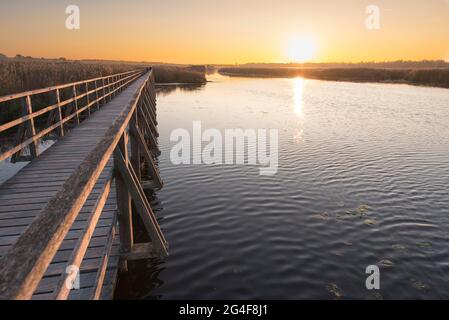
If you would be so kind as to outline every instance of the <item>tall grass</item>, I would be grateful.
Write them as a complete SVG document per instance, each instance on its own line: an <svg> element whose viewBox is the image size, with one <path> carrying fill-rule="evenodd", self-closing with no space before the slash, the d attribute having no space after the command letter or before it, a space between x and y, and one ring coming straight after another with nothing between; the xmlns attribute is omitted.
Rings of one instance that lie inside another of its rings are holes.
<svg viewBox="0 0 449 320"><path fill-rule="evenodd" d="M91 62L90 63L75 61L51 60L32 59L28 60L8 59L4 60L0 60L0 96L20 92L67 83L129 71L137 68L150 66L147 64L126 64ZM198 68L158 65L154 66L156 83L202 83L206 82L205 71Z"/></svg>
<svg viewBox="0 0 449 320"><path fill-rule="evenodd" d="M449 68L439 69L395 69L373 68L260 68L227 67L219 69L219 72L224 75L234 76L255 77L301 77L325 80L342 81L367 82L393 82L449 88Z"/></svg>
<svg viewBox="0 0 449 320"><path fill-rule="evenodd" d="M38 59L22 57L0 59L0 96L11 94L68 83L115 74L150 66L149 64L141 63L107 63L99 61L67 61L63 59L56 60ZM158 65L154 66L155 79L157 83L177 83L200 84L206 82L205 74L205 70L197 66L193 67ZM0 104L0 125L20 117L19 106L20 101L15 100ZM42 94L33 97L33 112L54 102L51 94ZM3 134L10 134L12 130L9 130ZM63 96L65 92L60 92Z"/></svg>
<svg viewBox="0 0 449 320"><path fill-rule="evenodd" d="M9 59L0 61L0 96L3 95L15 93L72 82L124 72L136 69L136 66L123 64L97 64L76 62L39 60L23 61L17 61L14 59Z"/></svg>
<svg viewBox="0 0 449 320"><path fill-rule="evenodd" d="M124 72L136 69L136 66L131 65L107 64L98 64L52 60L28 59L5 59L0 61L0 96L62 84ZM0 104L0 124L6 123L19 117L19 100L13 100ZM33 97L33 112L53 103L51 94L42 94ZM2 133L7 136L14 132L14 128ZM60 94L64 95L64 91Z"/></svg>
<svg viewBox="0 0 449 320"><path fill-rule="evenodd" d="M156 83L176 83L197 84L201 84L206 82L205 70L198 67L179 67L171 66L157 65L153 66L154 70L154 74Z"/></svg>

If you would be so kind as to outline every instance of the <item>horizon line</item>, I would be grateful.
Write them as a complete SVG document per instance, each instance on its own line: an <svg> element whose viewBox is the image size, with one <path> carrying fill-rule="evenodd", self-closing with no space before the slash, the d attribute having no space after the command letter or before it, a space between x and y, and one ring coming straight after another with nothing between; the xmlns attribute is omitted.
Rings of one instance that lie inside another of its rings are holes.
<svg viewBox="0 0 449 320"><path fill-rule="evenodd" d="M440 62L449 63L449 59L447 60L443 58L439 59L430 59L412 60L406 59L384 60L371 60L363 61L365 60L355 61L309 61L303 62L285 61L263 62L246 62L224 63L185 63L165 61L157 61L135 60L118 59L96 58L82 58L74 59L63 57L37 57L29 56L17 53L15 56L10 56L3 54L7 59L14 59L19 57L24 59L49 60L81 61L93 61L118 62L133 63L156 64L190 65L238 65L261 64L298 65L323 64L371 64L394 63L411 63L434 62Z"/></svg>

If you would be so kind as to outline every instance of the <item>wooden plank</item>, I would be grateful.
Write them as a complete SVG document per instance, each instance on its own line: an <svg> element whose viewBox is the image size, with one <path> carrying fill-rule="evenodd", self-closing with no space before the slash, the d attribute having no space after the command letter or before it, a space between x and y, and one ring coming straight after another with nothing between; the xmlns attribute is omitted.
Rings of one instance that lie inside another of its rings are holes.
<svg viewBox="0 0 449 320"><path fill-rule="evenodd" d="M83 234L78 241L77 245L73 251L68 263L67 262L67 267L73 265L80 267L81 263L83 259L89 244L94 231L96 227L101 213L108 197L111 186L112 180L112 175L105 184L102 192L96 203L88 220L83 231ZM59 283L55 291L56 293L56 299L60 300L68 297L70 289L65 285L68 275L64 274L61 278Z"/></svg>
<svg viewBox="0 0 449 320"><path fill-rule="evenodd" d="M0 227L1 235L3 235L8 234L2 230L12 228L23 227L22 231L31 223L33 218L18 218L14 219L0 220ZM75 230L82 229L87 220L83 215L82 219L77 219L73 224L71 228L71 230ZM104 226L108 225L109 221L107 220L102 222L101 217L98 222L98 226ZM18 233L11 233L11 235L16 234Z"/></svg>
<svg viewBox="0 0 449 320"><path fill-rule="evenodd" d="M91 300L98 300L100 297L104 282L106 274L108 264L111 253L111 249L113 244L114 236L115 238L116 222L117 216L115 216L111 226L110 231L107 242L104 248L104 254L101 260L100 265L98 269L92 293Z"/></svg>
<svg viewBox="0 0 449 320"><path fill-rule="evenodd" d="M82 266L80 271L80 279L81 289L88 288L93 288L95 283L96 275L98 269L98 265L96 268L85 268ZM36 291L36 295L40 295L46 293L52 293L58 282L60 274L54 276L48 276L42 279L41 283ZM114 246L111 250L111 257L117 257L117 252L118 247ZM76 289L72 289L70 293L70 297L76 296L81 290ZM97 257L94 259L98 259L101 257L101 253L104 252L104 248L100 248L103 250L97 252ZM105 283L112 283L112 279L108 278L106 274ZM47 298L48 299L54 299L54 294ZM83 299L89 299L89 296L88 296ZM115 268L116 263L112 266ZM110 267L113 265L108 265Z"/></svg>
<svg viewBox="0 0 449 320"><path fill-rule="evenodd" d="M12 236L6 236L0 237L0 246L9 246L13 244L15 245L18 239L19 239L19 235L16 235ZM82 230L75 230L73 231L69 231L66 235L66 239L72 240L73 239L78 239L82 234ZM96 229L95 234L97 236L101 236L106 235L108 229L104 227L100 227ZM9 252L3 257L7 257L6 256L11 253Z"/></svg>
<svg viewBox="0 0 449 320"><path fill-rule="evenodd" d="M37 212L32 210L28 211L21 211L2 213L0 216L0 220L13 219L21 218L34 217L33 218L37 216ZM82 208L80 212L81 213L85 213L87 209L88 210L89 210L91 206L87 205ZM110 209L115 208L110 206L113 206L109 204L105 204L105 209ZM115 206L115 205L116 204L112 205Z"/></svg>

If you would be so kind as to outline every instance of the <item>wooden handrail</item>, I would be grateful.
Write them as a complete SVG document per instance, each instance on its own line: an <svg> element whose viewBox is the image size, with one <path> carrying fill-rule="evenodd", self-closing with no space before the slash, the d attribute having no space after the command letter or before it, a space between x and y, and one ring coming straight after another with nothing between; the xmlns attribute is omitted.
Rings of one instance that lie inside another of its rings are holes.
<svg viewBox="0 0 449 320"><path fill-rule="evenodd" d="M0 125L0 132L4 131L20 124L30 119L40 116L57 108L62 107L70 103L75 101L75 98L70 98L53 105L51 105L41 109L9 122L2 125ZM99 87L98 89L91 90L91 91L80 94L76 96L77 99L81 99L98 91L103 89L103 87ZM125 80L130 78L135 75L131 75L120 80Z"/></svg>
<svg viewBox="0 0 449 320"><path fill-rule="evenodd" d="M95 185L109 160L114 153L120 156L118 160L120 167L114 170L115 175L119 174L129 188L144 224L150 235L154 248L162 255L167 254L167 244L149 204L144 196L139 180L128 161L124 159L118 146L119 141L125 137L126 142L127 128L145 94L145 89L151 82L153 77L151 69L141 86L133 95L104 136L65 182L57 193L49 202L11 248L0 260L0 299L30 299L40 281ZM86 249L86 244L90 239L90 235L98 220L98 215L104 205L105 198L110 188L111 179L107 179L106 184L91 214L89 226L84 230L84 234L80 239L70 261L77 263L81 261ZM66 298L69 292L61 287L63 277L56 293L57 298ZM99 274L96 278L102 281L103 275ZM119 87L107 94L110 95L117 91ZM98 298L98 289L93 297ZM103 260L102 269L106 268Z"/></svg>
<svg viewBox="0 0 449 320"><path fill-rule="evenodd" d="M138 72L142 72L142 68L134 70L117 74L88 79L70 83L54 86L27 91L3 96L0 97L0 103L32 95L40 94L44 93L58 89L63 89L75 85L83 84L87 82L91 82L109 78L113 76L119 76Z"/></svg>
<svg viewBox="0 0 449 320"><path fill-rule="evenodd" d="M80 122L79 118L79 114L87 110L90 116L90 109L95 103L98 107L101 101L106 102L106 98L112 96L132 82L142 74L143 70L135 70L129 72L81 81L79 82L41 89L18 94L8 99L3 99L3 102L25 97L26 99L26 107L22 116L16 119L0 125L0 133L12 128L16 126L20 126L15 146L0 154L0 161L1 161L15 154L19 154L22 150L28 146L32 146L37 151L32 153L33 158L38 155L37 146L39 139L48 134L59 127L59 134L61 137L64 133L63 125L68 121L74 119L77 126ZM33 112L31 101L31 96L40 93L47 93L55 91L56 97L56 103ZM49 112L58 109L59 118L56 123L45 128L39 132L36 132L34 119ZM94 81L96 84L98 80L109 79L113 77L119 79L99 87L96 85L96 89L78 94L76 88L77 85L84 84L86 89L88 88L87 84ZM59 91L62 88L68 88L72 86L73 97L61 101ZM68 115L63 116L62 108L70 104L74 104L75 110ZM77 102L86 97L88 103L81 108ZM97 99L90 101L88 96L95 93ZM98 95L99 90L104 95Z"/></svg>

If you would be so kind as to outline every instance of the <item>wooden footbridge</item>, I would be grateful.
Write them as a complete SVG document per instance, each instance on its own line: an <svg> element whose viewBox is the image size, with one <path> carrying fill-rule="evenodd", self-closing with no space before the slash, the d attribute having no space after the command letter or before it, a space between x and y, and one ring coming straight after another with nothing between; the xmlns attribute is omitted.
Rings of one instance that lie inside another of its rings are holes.
<svg viewBox="0 0 449 320"><path fill-rule="evenodd" d="M156 162L159 153L157 142L156 101L152 69L148 68L1 97L0 105L17 105L21 112L15 119L0 125L0 133L14 132L18 137L12 147L0 154L0 161L7 159L32 161L0 187L0 299L112 299L118 270L126 271L128 260L167 255L167 244L145 193L145 188L157 189L163 186ZM40 154L39 149L40 140L50 135L59 136L55 144ZM150 241L136 244L134 237L138 225L147 231Z"/></svg>

